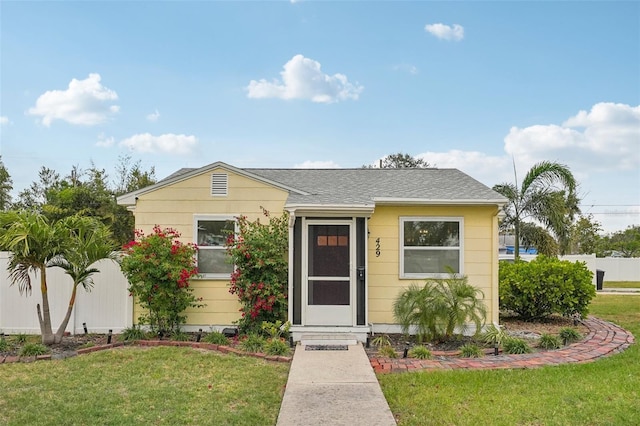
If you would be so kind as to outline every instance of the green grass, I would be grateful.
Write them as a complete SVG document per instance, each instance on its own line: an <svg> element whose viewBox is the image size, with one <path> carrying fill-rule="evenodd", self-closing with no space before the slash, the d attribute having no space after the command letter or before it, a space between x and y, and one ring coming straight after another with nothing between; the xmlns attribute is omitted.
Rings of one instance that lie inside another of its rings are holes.
<svg viewBox="0 0 640 426"><path fill-rule="evenodd" d="M624 352L592 363L582 364L572 364L528 370L462 371L434 371L411 373L378 375L380 384L399 425L471 425L482 424L505 425L595 425L640 424L640 349L637 343ZM590 314L619 324L640 338L640 296L604 296L597 296L591 306Z"/></svg>
<svg viewBox="0 0 640 426"><path fill-rule="evenodd" d="M259 359L199 351L190 348L158 347L154 348L128 348L99 352L59 361L7 364L0 365L2 384L0 388L0 425L37 425L137 425L141 424L220 425L264 425L275 424L289 369L288 364L270 363Z"/></svg>
<svg viewBox="0 0 640 426"><path fill-rule="evenodd" d="M640 281L606 281L606 279L603 283L603 287L606 288L640 288Z"/></svg>

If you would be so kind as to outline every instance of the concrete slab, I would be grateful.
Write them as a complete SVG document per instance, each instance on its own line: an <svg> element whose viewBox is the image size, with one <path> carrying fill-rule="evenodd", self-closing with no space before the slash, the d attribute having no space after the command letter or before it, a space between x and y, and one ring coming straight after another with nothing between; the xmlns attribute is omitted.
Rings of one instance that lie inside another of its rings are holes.
<svg viewBox="0 0 640 426"><path fill-rule="evenodd" d="M304 345L298 345L293 358L288 380L279 415L277 425L282 426L327 424L334 425L365 425L386 426L397 425L378 383L377 379L362 345L350 345L346 351L306 351Z"/></svg>

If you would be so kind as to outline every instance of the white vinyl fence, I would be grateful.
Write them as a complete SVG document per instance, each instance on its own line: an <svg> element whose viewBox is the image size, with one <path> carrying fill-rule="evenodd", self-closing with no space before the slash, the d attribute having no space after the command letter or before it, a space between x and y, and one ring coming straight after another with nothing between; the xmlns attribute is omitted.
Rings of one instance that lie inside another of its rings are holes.
<svg viewBox="0 0 640 426"><path fill-rule="evenodd" d="M77 292L75 305L66 330L74 335L84 333L83 323L86 323L89 333L107 333L110 329L117 333L132 325L133 311L133 302L127 291L128 284L117 263L110 261L101 261L94 265L100 272L93 275L94 286L89 293L80 286ZM20 294L17 285L11 285L7 269L10 253L0 251L0 331L9 334L19 333L40 334L36 305L42 304L39 275L31 274L33 290L30 295ZM59 268L48 268L47 275L49 302L53 332L57 330L66 313L72 288L72 280Z"/></svg>
<svg viewBox="0 0 640 426"><path fill-rule="evenodd" d="M596 268L605 271L604 277L604 281L640 281L640 258L618 258L609 257L605 258L596 258Z"/></svg>

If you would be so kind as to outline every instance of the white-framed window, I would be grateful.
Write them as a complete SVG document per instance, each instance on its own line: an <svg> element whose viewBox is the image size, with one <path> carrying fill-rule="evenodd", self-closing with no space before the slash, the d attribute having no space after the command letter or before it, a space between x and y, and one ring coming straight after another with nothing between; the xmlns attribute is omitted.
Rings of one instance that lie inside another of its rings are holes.
<svg viewBox="0 0 640 426"><path fill-rule="evenodd" d="M400 278L446 278L451 271L457 273L463 273L463 217L400 217Z"/></svg>
<svg viewBox="0 0 640 426"><path fill-rule="evenodd" d="M234 216L226 215L194 215L194 243L198 245L197 262L199 274L206 278L228 278L233 271L234 267L230 262L225 249L225 245L228 235L236 232L236 220Z"/></svg>

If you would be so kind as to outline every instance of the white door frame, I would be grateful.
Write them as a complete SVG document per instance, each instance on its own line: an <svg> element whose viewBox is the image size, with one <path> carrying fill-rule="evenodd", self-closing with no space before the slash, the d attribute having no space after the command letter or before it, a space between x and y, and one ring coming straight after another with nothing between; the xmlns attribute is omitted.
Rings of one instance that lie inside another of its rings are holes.
<svg viewBox="0 0 640 426"><path fill-rule="evenodd" d="M303 217L302 220L302 285L301 300L302 304L301 315L302 325L324 326L351 326L355 325L356 319L356 267L355 263L356 255L356 223L355 218L335 219L336 220L324 219L307 219ZM349 225L349 305L340 305L334 306L322 305L314 306L308 304L308 295L309 275L308 271L309 255L309 225Z"/></svg>

